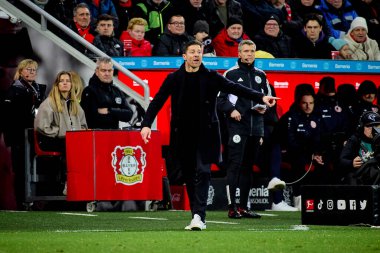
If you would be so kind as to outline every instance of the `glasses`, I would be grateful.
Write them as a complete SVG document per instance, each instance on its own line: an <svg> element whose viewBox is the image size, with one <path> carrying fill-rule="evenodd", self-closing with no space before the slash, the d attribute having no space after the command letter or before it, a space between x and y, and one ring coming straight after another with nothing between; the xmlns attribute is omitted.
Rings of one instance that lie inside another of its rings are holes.
<svg viewBox="0 0 380 253"><path fill-rule="evenodd" d="M169 23L175 26L183 26L186 24L183 22L171 22L173 23Z"/></svg>
<svg viewBox="0 0 380 253"><path fill-rule="evenodd" d="M25 69L29 72L35 72L38 70L34 68L27 68Z"/></svg>

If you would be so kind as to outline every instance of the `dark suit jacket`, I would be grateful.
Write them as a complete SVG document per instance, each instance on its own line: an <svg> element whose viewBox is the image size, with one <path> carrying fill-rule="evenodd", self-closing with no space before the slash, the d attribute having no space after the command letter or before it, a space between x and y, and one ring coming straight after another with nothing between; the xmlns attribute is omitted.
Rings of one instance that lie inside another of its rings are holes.
<svg viewBox="0 0 380 253"><path fill-rule="evenodd" d="M221 145L219 123L216 110L216 99L219 91L221 91L252 99L257 102L262 101L263 94L234 82L230 81L217 72L206 68L202 64L200 68L200 110L200 125L198 143L201 158L204 163L217 163L221 161ZM168 75L159 90L150 104L147 110L146 114L142 123L142 127L150 127L158 113L170 95L171 97L171 110L172 114L171 118L170 143L170 152L175 162L186 152L186 148L181 141L181 135L186 134L180 127L193 120L180 112L184 106L183 101L184 92L185 76L185 64L181 65L180 69Z"/></svg>

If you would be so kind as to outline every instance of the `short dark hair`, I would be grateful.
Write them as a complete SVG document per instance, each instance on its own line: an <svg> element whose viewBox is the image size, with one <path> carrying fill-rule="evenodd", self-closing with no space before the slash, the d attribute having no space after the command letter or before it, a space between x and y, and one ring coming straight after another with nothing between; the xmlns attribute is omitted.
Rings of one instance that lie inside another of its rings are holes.
<svg viewBox="0 0 380 253"><path fill-rule="evenodd" d="M320 26L323 26L323 20L322 22L323 17L322 16L315 13L311 13L307 15L306 15L303 21L303 25L306 26L307 23L312 20L315 21L317 21Z"/></svg>
<svg viewBox="0 0 380 253"><path fill-rule="evenodd" d="M200 45L198 46L202 47L202 43L196 40L192 40L188 41L184 46L183 49L183 53L186 53L187 49L191 46L194 45Z"/></svg>
<svg viewBox="0 0 380 253"><path fill-rule="evenodd" d="M98 16L96 23L96 25L98 25L100 21L107 21L112 20L114 24L115 22L115 17L111 15L107 14L102 14Z"/></svg>

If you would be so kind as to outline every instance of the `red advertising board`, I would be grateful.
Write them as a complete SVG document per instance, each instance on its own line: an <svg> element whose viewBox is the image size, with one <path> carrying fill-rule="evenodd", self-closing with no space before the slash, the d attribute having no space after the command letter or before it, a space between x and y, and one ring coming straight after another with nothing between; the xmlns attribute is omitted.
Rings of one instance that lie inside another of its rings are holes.
<svg viewBox="0 0 380 253"><path fill-rule="evenodd" d="M152 132L151 140L148 144L144 144L138 131L112 130L90 130L86 131L73 131L67 132L66 138L67 152L67 182L68 186L67 199L69 201L119 200L162 200L162 180L163 160L161 156L161 140L160 133L156 131Z"/></svg>
<svg viewBox="0 0 380 253"><path fill-rule="evenodd" d="M351 74L343 73L327 73L305 72L290 72L270 71L266 71L269 82L274 85L277 96L281 98L278 102L278 112L280 116L288 110L293 101L295 88L298 84L305 83L313 84L317 93L319 86L319 81L325 76L330 76L335 78L337 86L346 83L354 84L357 88L362 81L367 80L372 80L375 84L380 84L380 75L364 73L355 73ZM162 83L168 74L175 70L165 69L163 70L155 70L143 71L137 70L131 71L136 75L147 82L150 88L151 97L154 97ZM162 134L163 145L168 144L169 140L170 105L170 101L168 101L158 115L157 122L157 129L159 129ZM143 88L139 85L135 83L129 78L122 74L119 75L120 80L133 89L143 95ZM219 71L223 74L224 70Z"/></svg>

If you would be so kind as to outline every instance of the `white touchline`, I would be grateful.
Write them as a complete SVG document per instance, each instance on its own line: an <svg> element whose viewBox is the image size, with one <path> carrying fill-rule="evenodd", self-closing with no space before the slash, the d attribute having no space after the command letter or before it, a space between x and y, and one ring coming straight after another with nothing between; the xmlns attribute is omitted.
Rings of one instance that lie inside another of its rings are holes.
<svg viewBox="0 0 380 253"><path fill-rule="evenodd" d="M77 213L58 213L60 214L67 215L80 216L84 216L95 217L98 215L92 214Z"/></svg>
<svg viewBox="0 0 380 253"><path fill-rule="evenodd" d="M292 225L291 228L276 228L260 229L247 229L250 231L261 231L259 232L266 231L307 231L311 229L307 226L303 225Z"/></svg>
<svg viewBox="0 0 380 253"><path fill-rule="evenodd" d="M138 219L153 220L169 220L166 218L158 218L144 217L129 217L127 218L134 219Z"/></svg>
<svg viewBox="0 0 380 253"><path fill-rule="evenodd" d="M238 225L239 223L234 222L230 222L216 221L212 221L206 220L206 225L207 223L222 224L227 224L234 225Z"/></svg>
<svg viewBox="0 0 380 253"><path fill-rule="evenodd" d="M124 232L124 230L97 230L93 229L95 230L56 230L53 232L60 233L72 233L89 232Z"/></svg>

